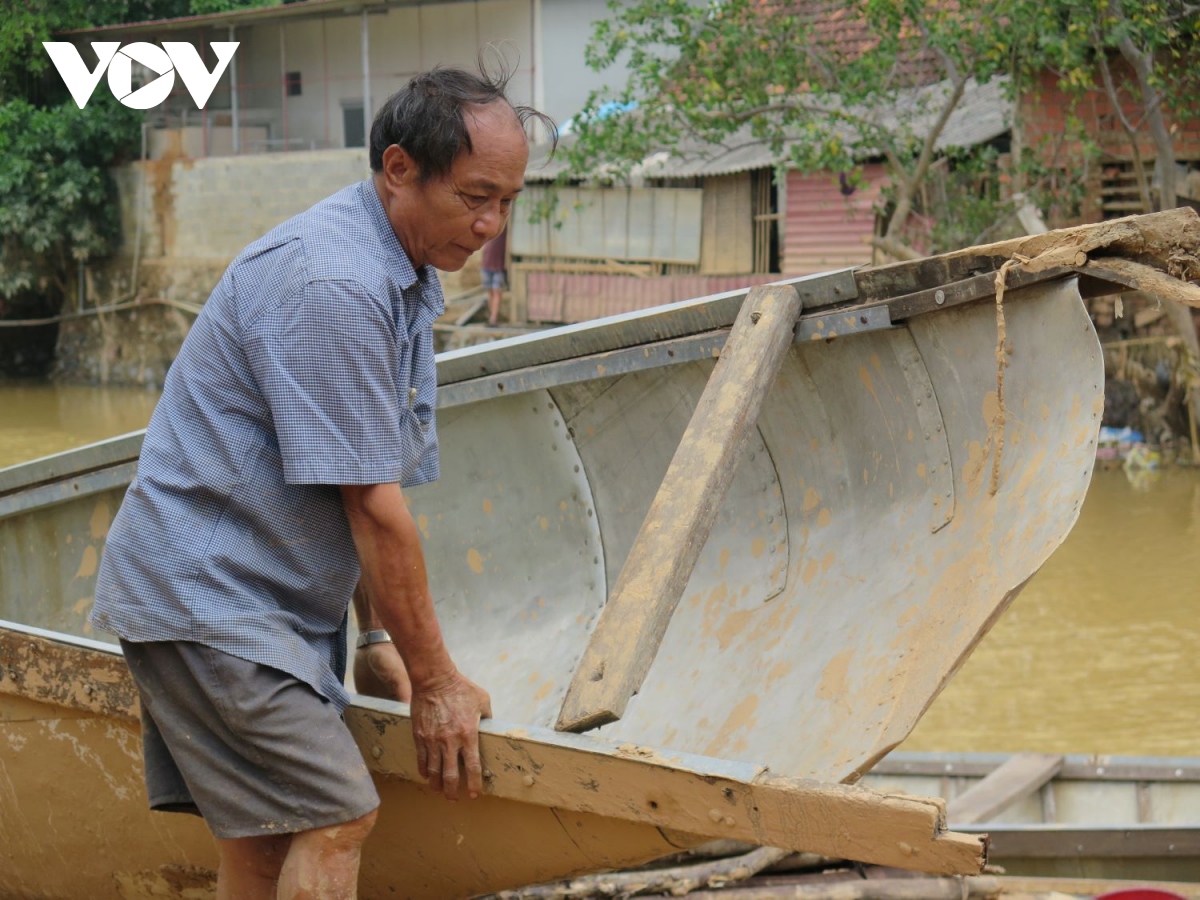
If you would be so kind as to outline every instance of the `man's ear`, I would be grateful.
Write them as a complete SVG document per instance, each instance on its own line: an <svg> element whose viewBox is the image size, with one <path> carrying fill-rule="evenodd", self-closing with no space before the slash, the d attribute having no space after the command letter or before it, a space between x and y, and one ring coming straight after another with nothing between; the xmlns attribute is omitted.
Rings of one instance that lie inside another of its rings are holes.
<svg viewBox="0 0 1200 900"><path fill-rule="evenodd" d="M416 183L419 178L420 172L419 168L409 153L397 144L392 144L382 154L383 171L388 184L397 187Z"/></svg>

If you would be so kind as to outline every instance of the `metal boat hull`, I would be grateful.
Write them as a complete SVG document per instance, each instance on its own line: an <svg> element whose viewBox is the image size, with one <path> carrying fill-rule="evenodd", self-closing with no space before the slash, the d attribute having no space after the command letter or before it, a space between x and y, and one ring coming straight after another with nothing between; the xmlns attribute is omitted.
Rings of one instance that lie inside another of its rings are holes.
<svg viewBox="0 0 1200 900"><path fill-rule="evenodd" d="M989 626L1068 533L1076 518L1091 474L1103 400L1101 352L1073 278L1059 278L1009 294L1004 307L1008 352L999 402L996 309L982 302L911 317L901 326L876 328L863 316L792 345L648 676L623 718L596 733L608 754L627 744L724 762L754 781L763 772L826 783L853 782L904 738ZM490 690L497 716L551 742L571 739L549 732L588 638L701 394L744 293L735 293L439 357L442 479L408 492L424 542L440 619L459 666ZM35 704L12 683L0 680L0 766L10 785L0 802L4 881L34 896L70 895L64 858L93 872L86 896L150 896L164 878L168 896L186 896L187 865L210 870L214 858L199 821L147 814L142 808L137 733L131 722ZM640 820L497 797L451 807L411 781L377 769L385 810L363 862L367 896L452 897L648 860L722 832L723 816L673 819L657 806ZM61 634L90 637L85 620L108 527L136 465L137 435L0 472L0 618ZM830 303L839 275L810 278L798 286ZM374 746L359 732L368 761Z"/></svg>

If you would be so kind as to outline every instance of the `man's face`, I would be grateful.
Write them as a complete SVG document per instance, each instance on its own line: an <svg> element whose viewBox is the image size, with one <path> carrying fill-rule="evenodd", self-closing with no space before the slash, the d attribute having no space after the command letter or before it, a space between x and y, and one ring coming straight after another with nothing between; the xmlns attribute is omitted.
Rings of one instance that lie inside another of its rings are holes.
<svg viewBox="0 0 1200 900"><path fill-rule="evenodd" d="M473 150L459 154L446 177L421 183L417 177L406 182L399 221L392 219L398 235L414 266L429 264L447 272L460 270L470 256L502 231L506 224L514 201L521 190L528 154L528 144L524 133L511 108L501 102L485 107L476 107L465 112Z"/></svg>

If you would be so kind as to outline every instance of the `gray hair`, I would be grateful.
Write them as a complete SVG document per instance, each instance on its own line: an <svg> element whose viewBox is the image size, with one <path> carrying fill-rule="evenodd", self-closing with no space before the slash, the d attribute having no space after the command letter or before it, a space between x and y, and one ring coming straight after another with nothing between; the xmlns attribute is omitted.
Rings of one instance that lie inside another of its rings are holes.
<svg viewBox="0 0 1200 900"><path fill-rule="evenodd" d="M512 105L505 92L512 73L503 66L497 66L497 72L489 72L481 54L478 74L458 68L438 67L416 76L403 88L388 99L375 117L370 134L369 159L372 172L382 172L384 151L394 143L405 150L418 166L419 181L424 183L445 176L460 153L472 152L473 148L464 115L464 107L502 102L510 106L522 128L532 119L542 123L557 146L557 129L552 119L531 107Z"/></svg>

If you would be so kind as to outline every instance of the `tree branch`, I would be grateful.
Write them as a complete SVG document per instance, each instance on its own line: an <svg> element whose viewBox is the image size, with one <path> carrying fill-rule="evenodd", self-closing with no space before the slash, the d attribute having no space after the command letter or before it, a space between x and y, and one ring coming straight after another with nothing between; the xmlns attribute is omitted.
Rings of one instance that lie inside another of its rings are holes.
<svg viewBox="0 0 1200 900"><path fill-rule="evenodd" d="M922 259L926 255L890 235L872 237L871 246L881 250L899 261L904 261Z"/></svg>
<svg viewBox="0 0 1200 900"><path fill-rule="evenodd" d="M1152 212L1153 208L1145 173L1145 169L1135 130L1124 113L1107 61L1105 50L1097 41L1093 45L1100 68L1106 92L1122 127L1129 138L1141 201L1143 205L1142 213Z"/></svg>
<svg viewBox="0 0 1200 900"><path fill-rule="evenodd" d="M926 136L916 164L912 171L898 186L896 201L896 208L889 223L885 238L890 238L899 233L911 212L913 194L925 176L933 159L936 143L965 90L966 78L961 77L953 85L952 90L934 124Z"/></svg>
<svg viewBox="0 0 1200 900"><path fill-rule="evenodd" d="M1160 206L1164 209L1174 208L1177 202L1175 179L1175 155L1173 142L1160 105L1161 97L1153 82L1153 54L1151 50L1139 50L1128 33L1122 35L1117 45L1122 55L1134 70L1142 97L1142 106L1149 111L1148 120L1151 134L1156 146L1161 178L1160 197ZM1123 23L1127 21L1115 0L1109 0L1109 14Z"/></svg>

